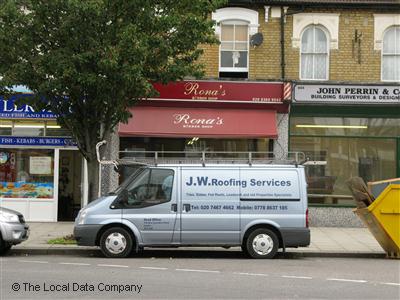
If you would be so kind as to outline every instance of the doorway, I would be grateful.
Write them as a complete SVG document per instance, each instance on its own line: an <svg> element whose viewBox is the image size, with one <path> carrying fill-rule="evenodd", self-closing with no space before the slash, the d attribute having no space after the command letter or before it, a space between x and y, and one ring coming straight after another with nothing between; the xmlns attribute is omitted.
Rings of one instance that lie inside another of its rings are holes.
<svg viewBox="0 0 400 300"><path fill-rule="evenodd" d="M82 174L83 158L79 151L75 150L60 150L59 155L59 173L58 196L58 221L74 221L81 207L82 191Z"/></svg>

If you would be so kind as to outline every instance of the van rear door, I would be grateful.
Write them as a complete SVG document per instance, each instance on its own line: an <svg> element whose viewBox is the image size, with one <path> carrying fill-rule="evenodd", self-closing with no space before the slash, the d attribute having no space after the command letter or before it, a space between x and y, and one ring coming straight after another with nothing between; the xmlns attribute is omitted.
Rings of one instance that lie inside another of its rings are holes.
<svg viewBox="0 0 400 300"><path fill-rule="evenodd" d="M239 211L236 209L239 204L239 191L240 185L239 172L238 168L226 168L220 167L216 168L208 167L197 168L193 167L182 167L181 196L182 201L181 212L181 244L215 244L226 245L239 244L240 239L239 224Z"/></svg>

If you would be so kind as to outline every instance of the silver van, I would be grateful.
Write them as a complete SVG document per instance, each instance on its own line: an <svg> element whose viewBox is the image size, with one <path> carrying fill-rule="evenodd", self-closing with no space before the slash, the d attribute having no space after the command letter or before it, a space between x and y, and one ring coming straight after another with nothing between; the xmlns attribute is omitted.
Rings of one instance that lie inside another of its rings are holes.
<svg viewBox="0 0 400 300"><path fill-rule="evenodd" d="M127 257L133 251L144 247L213 246L241 246L243 251L252 258L273 258L280 248L306 246L310 245L310 232L308 226L308 211L305 172L303 166L296 164L272 164L260 162L199 162L187 163L187 161L144 164L133 174L113 193L92 202L81 210L75 221L74 234L78 244L84 246L99 246L106 257Z"/></svg>
<svg viewBox="0 0 400 300"><path fill-rule="evenodd" d="M20 243L28 239L29 233L29 226L25 222L24 218L22 214L16 211L0 207L0 255L5 254L12 246Z"/></svg>

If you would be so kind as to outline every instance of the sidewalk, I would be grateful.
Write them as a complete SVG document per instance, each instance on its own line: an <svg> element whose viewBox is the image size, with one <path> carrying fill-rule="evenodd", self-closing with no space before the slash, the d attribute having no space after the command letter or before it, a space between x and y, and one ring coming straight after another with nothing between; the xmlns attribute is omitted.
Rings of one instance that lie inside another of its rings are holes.
<svg viewBox="0 0 400 300"><path fill-rule="evenodd" d="M385 253L381 247L372 235L367 228L343 228L321 227L311 227L311 246L302 248L288 248L287 252L302 256L341 257L385 257ZM90 255L90 253L98 253L98 247L79 247L75 245L53 245L47 244L48 240L72 234L73 230L73 222L58 222L56 223L29 223L30 229L30 236L28 240L12 248L10 254L63 254L80 255L78 254ZM217 250L228 251L219 247L213 247L212 250ZM176 251L180 249L200 249L198 248L178 248ZM230 249L236 250L236 247Z"/></svg>

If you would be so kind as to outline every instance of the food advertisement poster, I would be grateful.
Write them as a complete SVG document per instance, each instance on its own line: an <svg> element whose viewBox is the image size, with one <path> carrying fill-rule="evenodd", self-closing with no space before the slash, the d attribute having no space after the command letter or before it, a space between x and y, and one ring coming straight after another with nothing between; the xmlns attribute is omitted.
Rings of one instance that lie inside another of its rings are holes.
<svg viewBox="0 0 400 300"><path fill-rule="evenodd" d="M29 172L30 174L39 175L51 175L52 173L52 157L46 156L31 156L29 160Z"/></svg>
<svg viewBox="0 0 400 300"><path fill-rule="evenodd" d="M0 182L0 198L41 198L46 199L53 198L54 187L53 183L26 182L25 182Z"/></svg>

